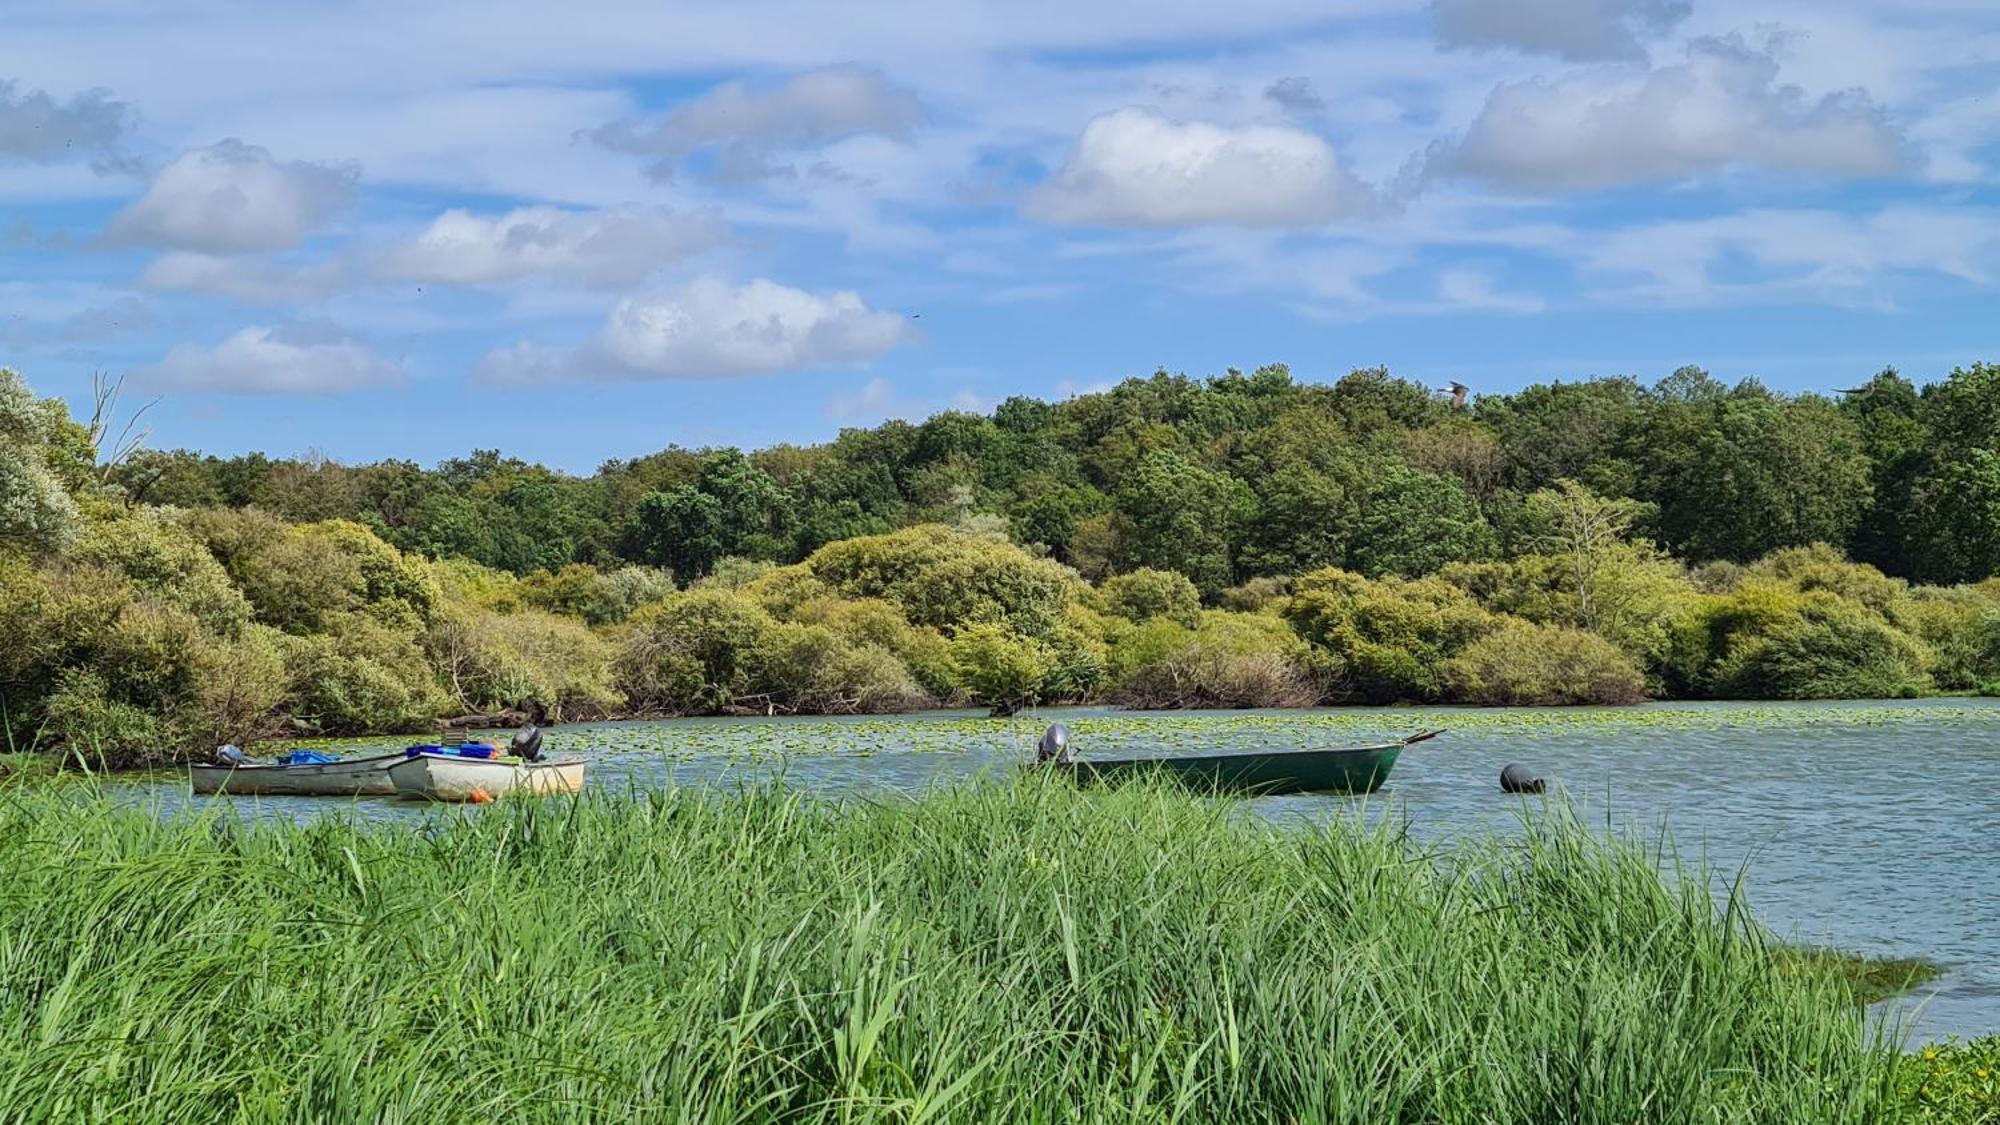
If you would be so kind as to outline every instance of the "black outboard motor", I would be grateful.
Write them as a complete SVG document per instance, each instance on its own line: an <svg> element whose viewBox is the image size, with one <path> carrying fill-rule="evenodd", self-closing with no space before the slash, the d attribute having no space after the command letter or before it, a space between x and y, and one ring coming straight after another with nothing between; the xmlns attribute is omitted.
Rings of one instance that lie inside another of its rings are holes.
<svg viewBox="0 0 2000 1125"><path fill-rule="evenodd" d="M1545 780L1534 776L1524 767L1517 764L1510 764L1503 768L1500 779L1500 786L1503 792L1513 794L1542 794L1545 789Z"/></svg>
<svg viewBox="0 0 2000 1125"><path fill-rule="evenodd" d="M542 759L541 748L542 736L539 728L531 724L520 731L513 737L510 748L513 754L529 762L536 762Z"/></svg>
<svg viewBox="0 0 2000 1125"><path fill-rule="evenodd" d="M1072 760L1069 744L1070 733L1063 723L1055 723L1048 727L1037 743L1036 764L1054 762L1058 764L1067 764Z"/></svg>

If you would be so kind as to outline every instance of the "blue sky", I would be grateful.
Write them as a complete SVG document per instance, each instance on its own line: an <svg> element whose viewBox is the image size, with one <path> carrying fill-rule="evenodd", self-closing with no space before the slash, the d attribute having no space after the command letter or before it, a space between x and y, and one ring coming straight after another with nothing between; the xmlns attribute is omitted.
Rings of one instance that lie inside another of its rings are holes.
<svg viewBox="0 0 2000 1125"><path fill-rule="evenodd" d="M1921 381L2000 352L2000 9L1986 0L1809 3L1798 0L1385 0L983 4L904 0L871 4L456 1L264 4L77 0L0 9L0 358L42 391L84 401L94 370L127 377L161 447L435 461L483 445L578 471L668 445L823 440L841 428L1027 394L1058 398L1162 367L1199 374L1278 361L1313 379L1377 364L1432 384L1459 378L1481 392L1607 373L1656 378L1685 362L1795 390L1848 387L1889 363Z"/></svg>

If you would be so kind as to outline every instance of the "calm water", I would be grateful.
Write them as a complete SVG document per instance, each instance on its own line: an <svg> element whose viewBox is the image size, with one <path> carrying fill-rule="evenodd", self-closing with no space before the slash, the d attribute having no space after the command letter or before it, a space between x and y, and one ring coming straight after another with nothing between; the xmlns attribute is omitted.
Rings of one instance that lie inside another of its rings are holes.
<svg viewBox="0 0 2000 1125"><path fill-rule="evenodd" d="M1247 811L1284 820L1395 814L1423 839L1519 830L1521 811L1542 799L1503 796L1496 786L1501 766L1519 761L1557 785L1596 822L1655 838L1664 827L1681 853L1730 875L1747 863L1749 897L1758 916L1781 934L1858 952L1924 957L1944 965L1944 975L1921 995L1915 1029L1923 1039L2000 1031L2000 701L1955 700L1860 704L1665 704L1621 710L1366 710L1153 714L1068 709L1004 721L949 714L873 719L706 719L561 727L548 733L547 749L587 756L592 789L755 783L775 777L821 793L878 795L1010 774L1046 721L1069 722L1079 752L1277 748L1344 744L1428 726L1447 726L1451 733L1406 751L1387 787L1365 803L1356 798L1284 797L1245 801ZM126 793L170 812L220 799L249 817L303 817L338 809L384 820L449 814L391 799L192 798L182 776L132 782ZM343 750L390 744L377 740L342 745Z"/></svg>

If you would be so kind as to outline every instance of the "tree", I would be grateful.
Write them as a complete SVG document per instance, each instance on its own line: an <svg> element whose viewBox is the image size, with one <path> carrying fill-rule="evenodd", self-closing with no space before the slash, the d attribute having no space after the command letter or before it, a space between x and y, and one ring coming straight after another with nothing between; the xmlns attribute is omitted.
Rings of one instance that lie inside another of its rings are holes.
<svg viewBox="0 0 2000 1125"><path fill-rule="evenodd" d="M1582 626L1593 631L1599 627L1600 579L1604 569L1626 544L1628 532L1644 512L1644 506L1632 501L1603 498L1572 480L1563 479L1554 488L1540 490L1527 500L1524 514L1528 523L1528 538L1538 551L1561 556L1568 561Z"/></svg>
<svg viewBox="0 0 2000 1125"><path fill-rule="evenodd" d="M2000 573L2000 365L1977 364L1954 370L1945 381L1925 389L1917 413L1925 435L1925 451L1912 477L1908 567L1913 576L1935 582L1973 581Z"/></svg>
<svg viewBox="0 0 2000 1125"><path fill-rule="evenodd" d="M1685 369L1659 384L1642 424L1630 437L1632 459L1639 468L1637 495L1658 505L1660 538L1670 548L1689 559L1748 561L1777 548L1819 542L1846 543L1872 500L1871 466L1853 422L1829 401L1813 395L1786 399L1748 381L1728 391L1696 369Z"/></svg>
<svg viewBox="0 0 2000 1125"><path fill-rule="evenodd" d="M1350 546L1349 567L1372 578L1391 574L1414 577L1431 573L1453 561L1489 557L1496 547L1492 530L1468 494L1456 480L1398 465L1387 465L1375 475Z"/></svg>
<svg viewBox="0 0 2000 1125"><path fill-rule="evenodd" d="M649 493L640 503L631 540L641 562L666 568L685 582L706 575L726 553L723 504L717 498L690 485L679 485L669 491Z"/></svg>
<svg viewBox="0 0 2000 1125"><path fill-rule="evenodd" d="M1170 449L1150 453L1115 499L1118 509L1129 522L1129 538L1124 547L1125 561L1130 565L1176 570L1188 576L1204 594L1215 595L1234 582L1234 546L1255 510L1255 496L1243 482L1227 474L1203 468Z"/></svg>
<svg viewBox="0 0 2000 1125"><path fill-rule="evenodd" d="M73 427L59 400L38 400L16 373L0 367L0 548L12 548L38 557L59 551L75 540L81 522L77 506L50 462L66 427Z"/></svg>

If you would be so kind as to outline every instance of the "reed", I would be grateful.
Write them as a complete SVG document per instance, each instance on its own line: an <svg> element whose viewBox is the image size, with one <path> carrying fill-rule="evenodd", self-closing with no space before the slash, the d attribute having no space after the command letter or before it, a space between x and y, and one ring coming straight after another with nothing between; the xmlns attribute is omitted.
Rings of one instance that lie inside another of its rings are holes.
<svg viewBox="0 0 2000 1125"><path fill-rule="evenodd" d="M829 802L780 791L641 793L510 803L385 826L346 819L252 824L223 812L164 819L74 787L0 789L8 874L0 886L0 1107L16 1119L481 1121L638 1119L708 1121L1884 1121L1898 1113L1896 1036L1869 1035L1838 974L1781 958L1734 901L1718 909L1698 873L1660 878L1660 853L1603 839L1557 817L1524 837L1428 855L1389 827L1349 823L1307 832L1250 823L1223 805L1146 787L1086 793L1034 779L883 802Z"/></svg>

